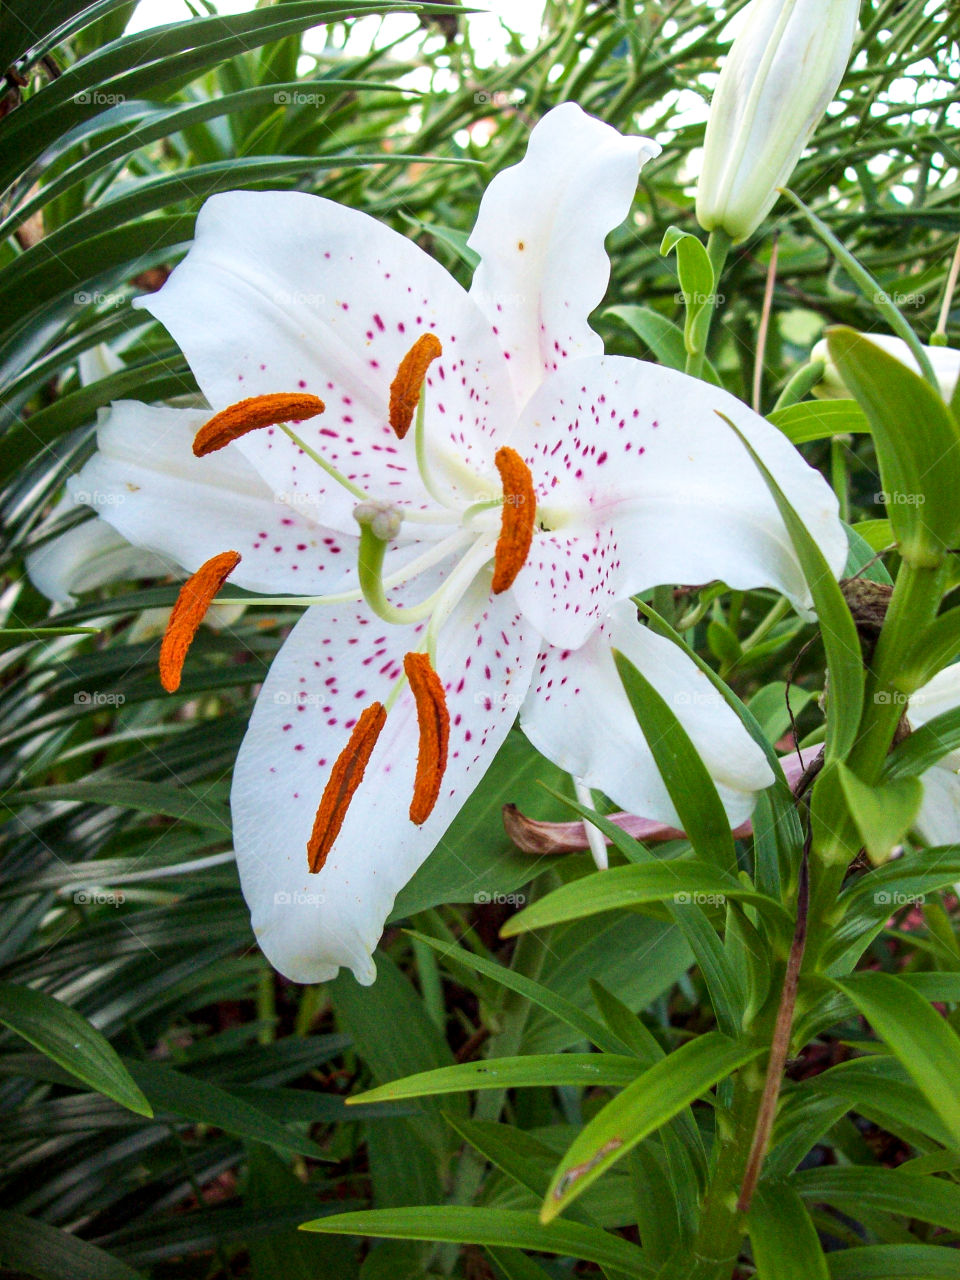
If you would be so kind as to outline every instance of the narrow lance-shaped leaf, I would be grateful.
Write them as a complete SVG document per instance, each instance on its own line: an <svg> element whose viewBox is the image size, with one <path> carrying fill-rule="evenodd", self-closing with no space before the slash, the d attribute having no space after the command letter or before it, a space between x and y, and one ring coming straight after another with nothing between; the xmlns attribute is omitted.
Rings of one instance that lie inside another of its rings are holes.
<svg viewBox="0 0 960 1280"><path fill-rule="evenodd" d="M960 429L951 411L925 379L855 330L839 326L828 333L829 350L846 384L851 388L870 421L890 520L903 558L916 567L935 567L960 536L960 509L955 498L960 486Z"/></svg>
<svg viewBox="0 0 960 1280"><path fill-rule="evenodd" d="M584 1128L568 1149L557 1168L541 1211L541 1221L550 1222L609 1168L647 1136L731 1073L759 1054L763 1046L733 1040L719 1032L710 1032L689 1042L653 1066L605 1106Z"/></svg>
<svg viewBox="0 0 960 1280"><path fill-rule="evenodd" d="M152 1118L153 1112L149 1102L133 1079L108 1041L75 1010L44 992L27 987L5 983L0 985L0 1021L86 1084L140 1115Z"/></svg>
<svg viewBox="0 0 960 1280"><path fill-rule="evenodd" d="M712 778L679 720L662 696L623 654L614 650L614 658L621 681L679 817L681 825L698 854L705 860L725 869L736 867L736 858L730 826Z"/></svg>

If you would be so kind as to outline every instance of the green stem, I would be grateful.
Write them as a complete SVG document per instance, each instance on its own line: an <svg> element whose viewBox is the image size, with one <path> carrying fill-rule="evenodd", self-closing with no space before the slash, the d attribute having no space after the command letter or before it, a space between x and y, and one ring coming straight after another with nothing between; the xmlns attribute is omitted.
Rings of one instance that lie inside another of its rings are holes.
<svg viewBox="0 0 960 1280"><path fill-rule="evenodd" d="M733 1099L729 1111L717 1111L717 1138L720 1151L705 1195L698 1229L685 1270L678 1271L677 1280L728 1280L734 1271L744 1232L743 1214L738 1211L738 1198L746 1170L763 1095L764 1075L758 1064L752 1063L739 1072L734 1083Z"/></svg>
<svg viewBox="0 0 960 1280"><path fill-rule="evenodd" d="M939 385L926 351L912 328L896 306L892 298L874 278L838 239L829 228L796 194L786 188L781 188L782 193L807 219L814 231L832 252L861 290L865 299L872 302L896 334L906 342L917 362L923 376L939 395Z"/></svg>
<svg viewBox="0 0 960 1280"><path fill-rule="evenodd" d="M849 471L847 463L847 455L848 447L851 442L851 437L843 435L832 437L830 445L831 473L831 483L838 500L840 519L849 523Z"/></svg>
<svg viewBox="0 0 960 1280"><path fill-rule="evenodd" d="M707 245L707 252L713 271L713 289L709 301L704 307L697 320L695 328L695 338L696 352L687 355L685 371L690 376L701 377L714 313L716 309L717 290L729 252L732 246L732 238L723 230L719 228L710 232Z"/></svg>
<svg viewBox="0 0 960 1280"><path fill-rule="evenodd" d="M946 566L932 568L918 567L902 562L883 626L867 675L863 707L857 740L845 764L867 785L876 785L904 710L906 689L901 688L908 653L916 639L936 615L948 570ZM829 768L818 782L814 797L815 837L811 862L810 961L815 963L836 922L836 901L850 861L862 843L846 805L835 769Z"/></svg>
<svg viewBox="0 0 960 1280"><path fill-rule="evenodd" d="M773 408L773 412L790 407L799 402L822 380L826 365L823 360L816 360L802 366L794 373L783 387Z"/></svg>

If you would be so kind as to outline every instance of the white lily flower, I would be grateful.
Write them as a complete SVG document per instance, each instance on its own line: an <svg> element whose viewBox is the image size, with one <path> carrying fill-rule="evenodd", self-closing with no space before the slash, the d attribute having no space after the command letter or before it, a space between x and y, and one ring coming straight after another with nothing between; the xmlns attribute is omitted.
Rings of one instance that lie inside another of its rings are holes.
<svg viewBox="0 0 960 1280"><path fill-rule="evenodd" d="M564 104L533 130L525 160L493 179L470 242L482 258L470 294L412 242L355 211L303 193L236 192L212 197L199 215L195 244L160 292L140 300L177 339L216 415L193 448L223 450L197 460L168 412L127 404L115 407L90 470L99 488L128 493L126 502L99 510L128 537L172 555L194 575L170 621L165 678L174 687L193 626L226 575L243 587L298 596L308 608L281 648L258 697L235 770L231 800L238 866L258 940L273 965L296 981L325 981L346 964L364 984L375 978L372 953L397 892L433 850L516 721L544 753L628 810L673 823L678 819L615 673L609 645L622 648L673 706L716 777L732 824L743 822L771 775L763 755L688 657L638 625L629 596L658 584L722 579L733 588L773 587L808 609L810 596L776 505L720 410L744 431L839 574L847 544L832 491L776 429L724 391L665 368L604 353L586 318L603 297L610 272L603 239L628 213L641 163L656 150ZM230 462L236 476L205 488L202 469ZM254 473L276 498L269 510L251 481Z"/></svg>
<svg viewBox="0 0 960 1280"><path fill-rule="evenodd" d="M696 213L701 226L708 231L721 228L737 243L751 235L777 201L778 189L787 181L842 80L853 47L860 0L753 0L743 15L743 27L725 58L711 104L705 136L703 164L697 190Z"/></svg>
<svg viewBox="0 0 960 1280"><path fill-rule="evenodd" d="M924 350L929 359L944 399L949 403L960 379L960 350L941 346L925 346ZM849 398L852 394L844 382L839 370L831 358L827 339L821 339L814 346L810 356L811 361L824 361L825 367L822 379L813 390L813 394L820 399ZM892 335L870 333L863 336L868 340L919 374L921 369L911 349L903 339Z"/></svg>
<svg viewBox="0 0 960 1280"><path fill-rule="evenodd" d="M960 842L960 749L947 754L921 775L924 791L921 807L914 825L916 831L929 846L937 846ZM943 669L909 698L906 713L910 727L916 730L938 716L960 707L960 662Z"/></svg>

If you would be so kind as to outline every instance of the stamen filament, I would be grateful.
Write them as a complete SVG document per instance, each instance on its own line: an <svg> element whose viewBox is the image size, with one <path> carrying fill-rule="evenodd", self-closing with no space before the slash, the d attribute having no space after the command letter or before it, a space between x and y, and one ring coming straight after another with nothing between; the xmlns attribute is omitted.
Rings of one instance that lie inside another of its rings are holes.
<svg viewBox="0 0 960 1280"><path fill-rule="evenodd" d="M278 424L283 432L313 461L334 480L349 492L362 501L370 501L369 497L365 491L346 477L303 440L285 424Z"/></svg>
<svg viewBox="0 0 960 1280"><path fill-rule="evenodd" d="M403 567L382 578L381 583L384 589L391 589L410 581L457 551L465 545L474 541L475 535L466 530L458 529L453 533L429 547L429 549ZM316 596L240 597L223 597L216 603L263 607L303 606L307 607L360 602L365 597L359 588L355 590Z"/></svg>
<svg viewBox="0 0 960 1280"><path fill-rule="evenodd" d="M386 722L387 714L383 705L377 701L365 709L358 720L345 747L337 758L321 799L307 846L308 869L315 874L323 868L329 853L341 829L354 794L363 778L365 770L380 734Z"/></svg>
<svg viewBox="0 0 960 1280"><path fill-rule="evenodd" d="M484 537L479 539L456 566L447 581L430 597L431 615L424 642L424 648L436 665L436 645L440 630L484 566L492 557L494 549L492 538Z"/></svg>
<svg viewBox="0 0 960 1280"><path fill-rule="evenodd" d="M425 397L422 397L418 405L414 439L416 460L419 473L425 488L430 495L436 501L446 508L455 509L450 496L444 493L432 476L426 452L425 425Z"/></svg>
<svg viewBox="0 0 960 1280"><path fill-rule="evenodd" d="M166 692L176 692L180 685L183 665L190 647L205 615L225 580L241 561L241 555L235 551L225 551L207 560L182 586L170 615L160 648L159 669L161 682Z"/></svg>
<svg viewBox="0 0 960 1280"><path fill-rule="evenodd" d="M438 798L447 761L450 721L443 685L426 654L419 652L409 652L404 659L404 669L415 699L419 733L419 746L413 796L409 811L410 820L417 825L422 825L430 815Z"/></svg>

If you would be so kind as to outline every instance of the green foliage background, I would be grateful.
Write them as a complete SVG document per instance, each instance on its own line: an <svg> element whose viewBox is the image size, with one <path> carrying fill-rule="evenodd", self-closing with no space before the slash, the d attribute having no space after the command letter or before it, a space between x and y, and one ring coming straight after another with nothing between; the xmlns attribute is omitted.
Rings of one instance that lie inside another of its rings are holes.
<svg viewBox="0 0 960 1280"><path fill-rule="evenodd" d="M371 213L414 238L467 283L472 265L464 243L488 178L521 157L531 123L566 98L624 130L651 133L665 148L644 170L632 218L609 239L613 271L607 302L593 320L610 350L682 365L675 260L658 252L668 226L697 231L691 208L703 114L733 4L548 3L535 49L514 38L501 65L479 67L463 14L449 6L287 0L229 18L205 15L133 36L122 34L134 5L118 0L6 0L0 19L0 68L10 67L0 126L0 497L4 516L0 732L4 834L0 907L0 1186L0 1263L39 1280L243 1276L260 1280L441 1275L526 1280L572 1274L646 1274L615 1229L637 1222L652 1266L692 1237L706 1158L702 1136L685 1110L576 1203L564 1238L534 1214L558 1158L604 1098L660 1055L725 1022L704 962L714 944L683 931L662 904L557 923L505 943L496 932L508 908L474 901L522 891L530 900L588 870L586 855L539 861L513 850L500 825L501 804L560 819L571 812L538 784L564 791L566 782L515 733L443 844L405 892L384 941L376 986L362 992L349 976L306 990L277 979L256 950L230 858L228 779L255 692L294 615L247 615L224 631L200 633L179 695L160 698L155 639L130 637L141 610L173 603L170 582L102 589L55 615L23 573L24 556L82 517L53 510L64 481L92 451L95 409L121 397L156 402L197 392L188 368L163 331L129 304L184 253L203 198L233 187L307 189ZM791 185L902 304L923 338L932 330L960 226L957 7L918 0L863 0L859 54ZM770 1168L785 1180L813 1149L818 1156L777 1198L758 1201L752 1259L761 1275L893 1276L959 1276L960 1204L953 1179L892 1192L881 1176L909 1150L933 1173L959 1165L942 1121L892 1057L841 1063L841 1040L863 1038L851 1004L837 995L815 1045L829 1071L788 1110ZM720 380L749 403L760 309L776 229L780 256L760 402L767 412L828 321L876 330L878 314L784 201L758 235L733 252L708 354ZM756 633L772 602L759 595L704 603L694 634L700 651L746 696L773 741L788 730L781 685L810 627L783 616ZM886 546L872 444L851 412L822 430L796 429L808 457L831 475L871 547ZM878 922L870 955L883 969L909 970L927 998L960 1003L960 949L943 910L908 938ZM344 1098L366 1087L473 1058L527 1056L523 1086L347 1106ZM372 1205L406 1238L368 1248L354 1237L297 1233L304 1220ZM347 37L399 12L419 35L412 53ZM104 341L122 356L123 369L81 387L77 357ZM804 730L816 730L822 675L806 657L795 697ZM577 1074L574 1057L591 1042L611 1057L607 1081ZM854 1261L822 1263L812 1223ZM87 1043L72 1010L103 1035ZM487 1220L462 1217L469 1204L496 1212Z"/></svg>

